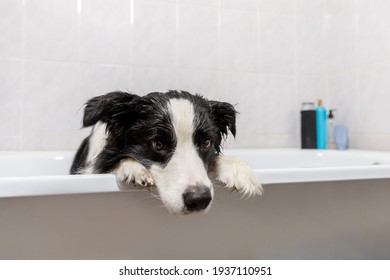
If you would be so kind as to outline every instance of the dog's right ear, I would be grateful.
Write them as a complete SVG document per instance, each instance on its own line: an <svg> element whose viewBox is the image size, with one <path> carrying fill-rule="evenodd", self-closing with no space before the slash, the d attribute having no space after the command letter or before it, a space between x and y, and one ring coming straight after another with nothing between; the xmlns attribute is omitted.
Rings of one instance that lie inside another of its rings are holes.
<svg viewBox="0 0 390 280"><path fill-rule="evenodd" d="M124 92L116 91L92 98L88 100L84 109L83 126L84 127L95 125L99 121L106 122L118 111L118 107L128 106L132 101L136 97L140 96Z"/></svg>

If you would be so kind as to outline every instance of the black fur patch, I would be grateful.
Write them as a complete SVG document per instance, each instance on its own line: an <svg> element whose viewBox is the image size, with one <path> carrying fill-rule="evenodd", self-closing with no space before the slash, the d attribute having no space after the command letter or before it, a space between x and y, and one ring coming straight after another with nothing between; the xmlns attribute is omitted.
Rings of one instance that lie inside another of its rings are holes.
<svg viewBox="0 0 390 280"><path fill-rule="evenodd" d="M83 140L76 154L70 170L70 174L77 174L81 172L86 166L86 160L88 155L89 147L89 139L90 137L89 136Z"/></svg>

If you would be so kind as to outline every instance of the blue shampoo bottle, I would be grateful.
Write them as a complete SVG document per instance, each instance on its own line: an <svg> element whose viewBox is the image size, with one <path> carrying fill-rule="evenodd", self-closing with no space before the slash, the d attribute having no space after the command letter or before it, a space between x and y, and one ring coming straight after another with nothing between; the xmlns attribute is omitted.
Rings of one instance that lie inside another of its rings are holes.
<svg viewBox="0 0 390 280"><path fill-rule="evenodd" d="M317 149L326 149L327 137L327 113L325 107L323 107L323 103L321 99L320 100L319 98L318 103L316 110L316 122L317 142Z"/></svg>

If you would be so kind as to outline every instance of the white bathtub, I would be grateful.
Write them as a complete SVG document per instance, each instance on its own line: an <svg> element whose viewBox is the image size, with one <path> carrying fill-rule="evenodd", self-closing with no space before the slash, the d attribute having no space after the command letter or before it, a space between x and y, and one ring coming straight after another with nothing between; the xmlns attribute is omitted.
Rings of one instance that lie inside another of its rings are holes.
<svg viewBox="0 0 390 280"><path fill-rule="evenodd" d="M168 214L159 201L143 191L122 192L118 189L114 175L67 176L74 152L0 152L0 259L30 258L35 259L49 258L136 259L262 259L390 259L390 152L349 151L345 152L286 149L273 150L228 150L225 154L241 157L255 170L265 187L265 195L259 198L245 200L223 189L217 189L214 203L209 213L202 215L176 216Z"/></svg>

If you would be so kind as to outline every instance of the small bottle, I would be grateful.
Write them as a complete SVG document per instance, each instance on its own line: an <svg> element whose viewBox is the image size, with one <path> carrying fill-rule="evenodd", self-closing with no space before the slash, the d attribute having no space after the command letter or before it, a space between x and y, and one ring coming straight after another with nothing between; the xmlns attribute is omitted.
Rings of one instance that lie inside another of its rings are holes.
<svg viewBox="0 0 390 280"><path fill-rule="evenodd" d="M316 110L316 121L317 141L317 149L326 149L327 135L326 131L327 129L326 120L327 122L327 113L325 108L321 99L320 100L319 98L318 103Z"/></svg>
<svg viewBox="0 0 390 280"><path fill-rule="evenodd" d="M301 148L304 149L316 149L317 147L316 136L316 117L315 104L312 102L304 102L303 104L302 102L301 115Z"/></svg>
<svg viewBox="0 0 390 280"><path fill-rule="evenodd" d="M335 109L330 109L329 111L327 125L327 148L330 149L335 149L336 147L334 139L334 128L335 122L334 113Z"/></svg>
<svg viewBox="0 0 390 280"><path fill-rule="evenodd" d="M342 124L337 124L339 125L335 125L334 132L334 136L336 148L339 150L347 150L349 145L348 128L347 126Z"/></svg>

